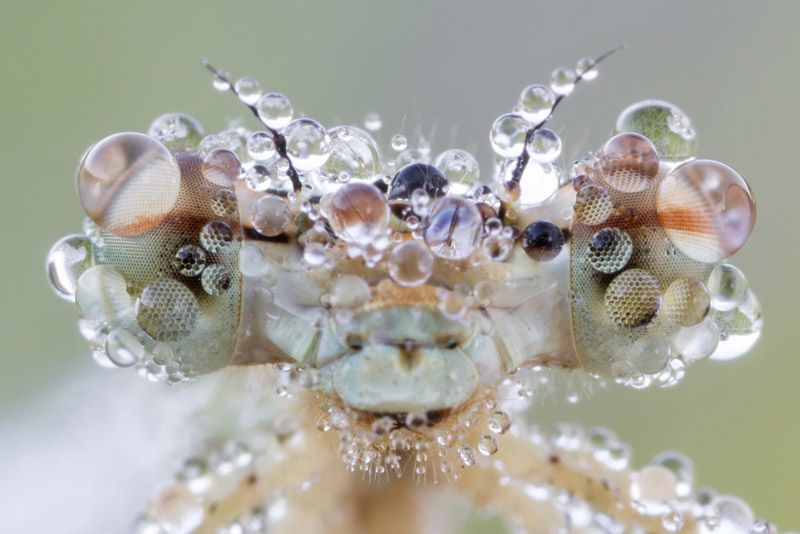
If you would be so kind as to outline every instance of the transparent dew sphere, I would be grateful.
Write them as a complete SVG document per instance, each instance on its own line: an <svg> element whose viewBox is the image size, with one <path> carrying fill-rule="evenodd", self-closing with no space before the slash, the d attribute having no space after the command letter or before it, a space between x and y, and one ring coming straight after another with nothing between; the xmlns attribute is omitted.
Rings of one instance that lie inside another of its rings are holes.
<svg viewBox="0 0 800 534"><path fill-rule="evenodd" d="M533 223L526 227L522 234L522 242L523 248L529 257L537 261L547 261L553 259L559 255L564 245L564 235L561 229L553 223L545 220L541 220Z"/></svg>
<svg viewBox="0 0 800 534"><path fill-rule="evenodd" d="M715 267L711 272L708 279L708 288L711 294L711 303L714 309L721 311L728 311L733 310L739 306L744 300L747 294L749 287L743 273L739 269L732 265L728 264L723 264Z"/></svg>
<svg viewBox="0 0 800 534"><path fill-rule="evenodd" d="M207 259L206 252L199 246L191 244L187 244L180 247L176 252L172 260L173 268L182 275L188 277L195 277L200 275L206 265Z"/></svg>
<svg viewBox="0 0 800 534"><path fill-rule="evenodd" d="M222 221L211 221L202 227L199 235L200 243L205 250L212 253L220 253L230 248L234 240L233 232L228 224Z"/></svg>
<svg viewBox="0 0 800 534"><path fill-rule="evenodd" d="M180 188L181 172L175 159L165 146L151 137L140 133L120 133L108 137L99 142L88 151L80 165L77 178L77 188L83 208L92 221L105 230L119 236L130 236L139 235L153 229L166 217L176 204Z"/></svg>
<svg viewBox="0 0 800 534"><path fill-rule="evenodd" d="M556 68L551 75L551 82L550 86L554 93L560 96L565 96L572 92L575 86L577 76L574 70L563 68Z"/></svg>
<svg viewBox="0 0 800 534"><path fill-rule="evenodd" d="M548 163L553 161L561 154L562 146L562 142L558 134L548 128L543 128L535 131L527 144L527 150L532 160L542 163Z"/></svg>
<svg viewBox="0 0 800 534"><path fill-rule="evenodd" d="M668 341L661 336L647 335L636 340L631 346L627 354L628 360L635 371L645 374L656 374L663 370L666 366L672 354L672 350Z"/></svg>
<svg viewBox="0 0 800 534"><path fill-rule="evenodd" d="M348 242L366 246L374 239L387 231L390 217L389 207L383 193L375 186L365 183L352 183L343 186L331 196L328 207L329 213L329 223L337 236Z"/></svg>
<svg viewBox="0 0 800 534"><path fill-rule="evenodd" d="M668 102L657 100L646 100L631 105L620 114L615 125L615 133L632 132L642 135L652 141L662 159L669 162L677 162L697 156L698 144L696 133L688 116L676 106Z"/></svg>
<svg viewBox="0 0 800 534"><path fill-rule="evenodd" d="M479 164L476 158L468 152L460 149L451 149L444 152L437 157L435 161L435 167L439 169L446 178L449 183L449 187L448 192L457 195L463 195L467 193L479 182L480 174Z"/></svg>
<svg viewBox="0 0 800 534"><path fill-rule="evenodd" d="M46 262L46 271L51 288L60 298L70 301L74 301L76 288L78 279L93 263L92 246L90 240L84 235L70 235L61 239L53 245L48 254Z"/></svg>
<svg viewBox="0 0 800 534"><path fill-rule="evenodd" d="M550 114L555 101L556 97L552 90L546 86L537 84L528 86L521 92L518 104L519 113L532 124L537 124L545 120Z"/></svg>
<svg viewBox="0 0 800 534"><path fill-rule="evenodd" d="M231 275L225 266L217 264L206 266L201 276L201 286L206 293L213 296L220 295L227 291L231 286L233 281Z"/></svg>
<svg viewBox="0 0 800 534"><path fill-rule="evenodd" d="M389 271L391 276L398 284L411 287L420 285L426 282L432 274L434 262L434 257L426 245L419 241L411 240L400 244L394 248L389 258Z"/></svg>
<svg viewBox="0 0 800 534"><path fill-rule="evenodd" d="M587 257L591 265L595 270L607 274L618 272L626 266L632 255L633 251L633 243L628 233L621 229L620 228L605 228L595 233L591 238L588 249Z"/></svg>
<svg viewBox="0 0 800 534"><path fill-rule="evenodd" d="M660 224L674 245L683 253L693 259L705 263L713 263L726 259L735 253L746 243L754 228L756 216L755 202L748 184L735 170L724 164L710 160L692 160L673 169L659 184L656 197L656 209Z"/></svg>
<svg viewBox="0 0 800 534"><path fill-rule="evenodd" d="M521 155L525 147L527 133L532 127L531 123L520 115L510 113L502 115L495 120L490 131L490 139L491 145L495 153L504 158L515 158Z"/></svg>
<svg viewBox="0 0 800 534"><path fill-rule="evenodd" d="M575 216L581 223L592 226L601 224L607 220L612 213L614 208L610 193L606 189L601 186L590 184L584 186L577 192L574 207Z"/></svg>
<svg viewBox="0 0 800 534"><path fill-rule="evenodd" d="M662 300L661 289L657 278L647 271L639 268L633 268L625 271L615 277L608 286L604 298L604 305L609 318L617 325L625 327L636 327L648 324L657 316L660 310Z"/></svg>
<svg viewBox="0 0 800 534"><path fill-rule="evenodd" d="M315 120L305 118L292 121L284 128L283 133L285 137L287 154L292 163L298 170L307 171L318 169L326 162L329 157L331 148L331 138L323 126Z"/></svg>
<svg viewBox="0 0 800 534"><path fill-rule="evenodd" d="M660 163L656 148L650 140L638 134L626 132L617 135L608 140L602 149L595 167L595 171L602 176L607 184L618 191L630 193L643 191L652 184L658 173Z"/></svg>
<svg viewBox="0 0 800 534"><path fill-rule="evenodd" d="M257 131L251 133L248 137L246 146L248 154L250 157L257 161L266 161L273 157L276 153L276 147L271 133L263 131Z"/></svg>
<svg viewBox="0 0 800 534"><path fill-rule="evenodd" d="M87 269L80 277L76 286L75 301L86 319L112 323L124 317L133 311L133 303L127 289L127 283L124 277L112 267L105 265L97 265Z"/></svg>
<svg viewBox="0 0 800 534"><path fill-rule="evenodd" d="M664 293L663 304L664 317L672 323L681 326L687 327L699 324L707 315L710 308L711 298L705 285L697 279L688 277L682 277L676 279L669 285Z"/></svg>
<svg viewBox="0 0 800 534"><path fill-rule="evenodd" d="M241 163L239 158L236 153L228 149L220 148L211 151L206 156L201 167L201 173L205 179L209 182L220 186L229 187L233 185L239 177L241 168Z"/></svg>
<svg viewBox="0 0 800 534"><path fill-rule="evenodd" d="M167 113L155 119L150 126L147 134L164 144L171 152L177 152L197 147L204 136L204 131L202 125L193 117L187 114L181 113Z"/></svg>
<svg viewBox="0 0 800 534"><path fill-rule="evenodd" d="M136 336L126 330L119 328L115 328L109 333L106 339L104 348L108 359L118 367L129 367L134 365L143 359L145 355L145 347L137 340Z"/></svg>
<svg viewBox="0 0 800 534"><path fill-rule="evenodd" d="M448 180L442 172L435 166L424 163L412 163L403 167L395 176L392 180L389 186L388 195L388 200L411 200L414 191L421 189L431 198L437 198L443 196L447 193L449 184Z"/></svg>
<svg viewBox="0 0 800 534"><path fill-rule="evenodd" d="M256 107L259 117L268 127L274 130L281 130L293 119L293 107L288 97L280 93L269 93L262 96L257 102Z"/></svg>
<svg viewBox="0 0 800 534"><path fill-rule="evenodd" d="M291 210L287 202L281 198L273 195L268 195L259 199L253 206L250 216L251 225L258 233L267 237L274 237L279 235L286 231L291 222Z"/></svg>
<svg viewBox="0 0 800 534"><path fill-rule="evenodd" d="M249 77L244 77L237 80L234 84L234 90L241 101L247 105L251 106L256 104L259 100L262 94L259 82L253 78Z"/></svg>
<svg viewBox="0 0 800 534"><path fill-rule="evenodd" d="M380 178L382 168L381 153L377 143L367 132L352 126L339 126L327 130L331 140L330 155L322 168L324 173L337 178L345 173L349 181L359 181L372 182Z"/></svg>
<svg viewBox="0 0 800 534"><path fill-rule="evenodd" d="M145 287L136 303L135 311L138 324L149 336L158 341L177 341L191 334L196 324L199 311L197 302L193 294L186 286L175 280L169 279L160 279Z"/></svg>
<svg viewBox="0 0 800 534"><path fill-rule="evenodd" d="M710 318L706 318L698 324L694 326L681 328L676 335L673 341L673 346L676 352L682 356L686 361L692 361L707 358L712 355L719 345L720 339L720 329L716 322Z"/></svg>
<svg viewBox="0 0 800 534"><path fill-rule="evenodd" d="M424 231L424 238L431 251L437 256L445 259L458 260L467 258L476 248L481 236L483 225L483 220L479 211L473 202L459 197L443 197L435 202L431 208L427 226Z"/></svg>

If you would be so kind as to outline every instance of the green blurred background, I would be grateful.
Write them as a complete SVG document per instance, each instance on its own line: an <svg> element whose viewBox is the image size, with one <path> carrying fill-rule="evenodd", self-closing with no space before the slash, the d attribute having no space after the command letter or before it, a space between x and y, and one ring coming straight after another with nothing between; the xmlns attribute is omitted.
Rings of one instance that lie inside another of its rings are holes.
<svg viewBox="0 0 800 534"><path fill-rule="evenodd" d="M185 111L197 117L209 131L222 129L230 118L247 115L230 95L218 95L198 61L205 56L235 74L256 76L266 89L287 93L298 110L330 126L343 122L360 123L366 111L379 111L384 119L383 142L400 129L412 138L417 129L432 137L434 153L454 145L474 151L489 172L488 130L495 116L510 109L523 85L547 80L552 69L625 42L631 47L603 65L599 79L577 89L552 124L562 132L568 158L601 144L620 109L643 98L666 98L686 110L699 133L701 154L733 165L750 181L758 202L759 222L749 245L733 261L742 268L761 299L766 319L761 341L750 355L733 362L704 362L694 366L676 389L635 391L612 387L597 392L576 406L551 401L536 412L541 421L572 420L611 427L634 447L637 465L666 448L679 449L695 459L699 483L745 498L758 514L785 528L800 527L800 418L800 333L796 308L800 299L797 164L800 80L798 69L800 2L539 2L519 0L500 2L285 3L193 1L111 3L104 1L7 3L0 46L2 60L0 154L4 172L2 201L3 238L0 376L0 421L29 421L26 439L79 449L81 443L65 440L47 424L48 393L84 376L109 374L93 364L75 326L75 309L54 297L45 281L42 263L49 247L58 237L81 229L82 214L74 189L74 170L84 149L114 131L146 130L152 118L166 111ZM9 422L0 438L0 453L18 439ZM142 501L132 500L130 510L142 509Z"/></svg>

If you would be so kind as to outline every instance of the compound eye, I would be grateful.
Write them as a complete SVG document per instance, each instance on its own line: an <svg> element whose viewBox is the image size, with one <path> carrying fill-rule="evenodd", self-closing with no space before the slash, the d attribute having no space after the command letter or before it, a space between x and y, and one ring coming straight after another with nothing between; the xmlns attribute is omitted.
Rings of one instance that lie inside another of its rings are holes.
<svg viewBox="0 0 800 534"><path fill-rule="evenodd" d="M576 190L570 264L571 309L576 352L582 366L593 372L613 376L623 382L640 385L659 380L670 381L686 361L709 357L726 357L730 353L741 354L753 345L761 326L760 308L739 270L731 266L717 264L743 247L752 230L755 218L755 205L747 183L731 167L709 160L693 160L676 166L660 162L654 144L640 134L621 133L607 142L589 174L574 182ZM725 296L736 292L734 305ZM740 339L735 343L728 342L729 336Z"/></svg>

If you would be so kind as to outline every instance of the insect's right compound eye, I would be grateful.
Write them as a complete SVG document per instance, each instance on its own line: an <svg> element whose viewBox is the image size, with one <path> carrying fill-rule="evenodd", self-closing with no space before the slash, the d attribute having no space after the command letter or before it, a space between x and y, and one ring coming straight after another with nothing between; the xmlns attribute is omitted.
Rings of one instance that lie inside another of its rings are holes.
<svg viewBox="0 0 800 534"><path fill-rule="evenodd" d="M746 243L755 222L755 203L747 183L735 170L717 161L691 159L675 161L664 157L664 145L657 147L640 133L622 132L608 141L586 173L573 180L576 193L572 234L570 270L571 305L576 352L583 368L635 385L645 385L656 378L668 381L682 369L670 367L679 355L684 362L709 357L724 359L744 354L755 343L761 329L761 308L739 269L723 262Z"/></svg>
<svg viewBox="0 0 800 534"><path fill-rule="evenodd" d="M240 229L234 183L239 174L239 160L233 152L221 149L211 152L206 158L191 149L172 152L152 136L136 133L119 133L100 141L87 152L78 170L77 187L87 218L84 235L69 236L54 246L48 259L48 271L52 284L60 296L76 302L83 314L82 331L115 365L145 364L146 372L173 381L225 367L232 356L239 319L241 299L241 277L238 265Z"/></svg>

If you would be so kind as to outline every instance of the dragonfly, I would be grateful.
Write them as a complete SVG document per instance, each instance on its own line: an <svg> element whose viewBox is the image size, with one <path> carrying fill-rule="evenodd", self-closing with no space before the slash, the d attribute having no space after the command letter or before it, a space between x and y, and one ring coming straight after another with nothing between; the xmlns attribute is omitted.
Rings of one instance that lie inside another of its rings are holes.
<svg viewBox="0 0 800 534"><path fill-rule="evenodd" d="M694 487L693 463L680 453L665 452L639 470L630 466L630 448L609 430L565 424L550 433L526 422L523 414L532 397L553 376L580 377L585 383L639 388L675 386L695 361L734 359L750 350L761 334L761 308L742 271L726 261L747 242L757 218L754 197L746 180L728 164L699 157L697 135L687 115L674 104L651 99L624 108L609 140L571 165L562 165L562 138L547 126L556 109L578 85L596 78L599 64L620 49L554 71L548 83L526 86L512 110L497 117L490 130L492 176L484 177L475 156L453 147L432 158L427 142L411 147L404 135L393 135L389 152L377 142L381 118L369 113L363 126L325 127L312 118L296 117L290 98L206 64L217 90L233 94L259 121L254 130L238 124L207 136L197 119L179 112L157 117L147 133L123 132L101 139L84 154L77 173L77 189L86 217L82 233L66 236L53 246L47 260L48 279L57 295L78 305L81 330L101 365L133 369L149 380L171 384L217 381L207 410L208 436L202 452L188 457L172 480L156 491L134 531L151 534L195 532L447 532L467 508L486 510L514 532L777 532L773 524L757 519L743 500Z"/></svg>

